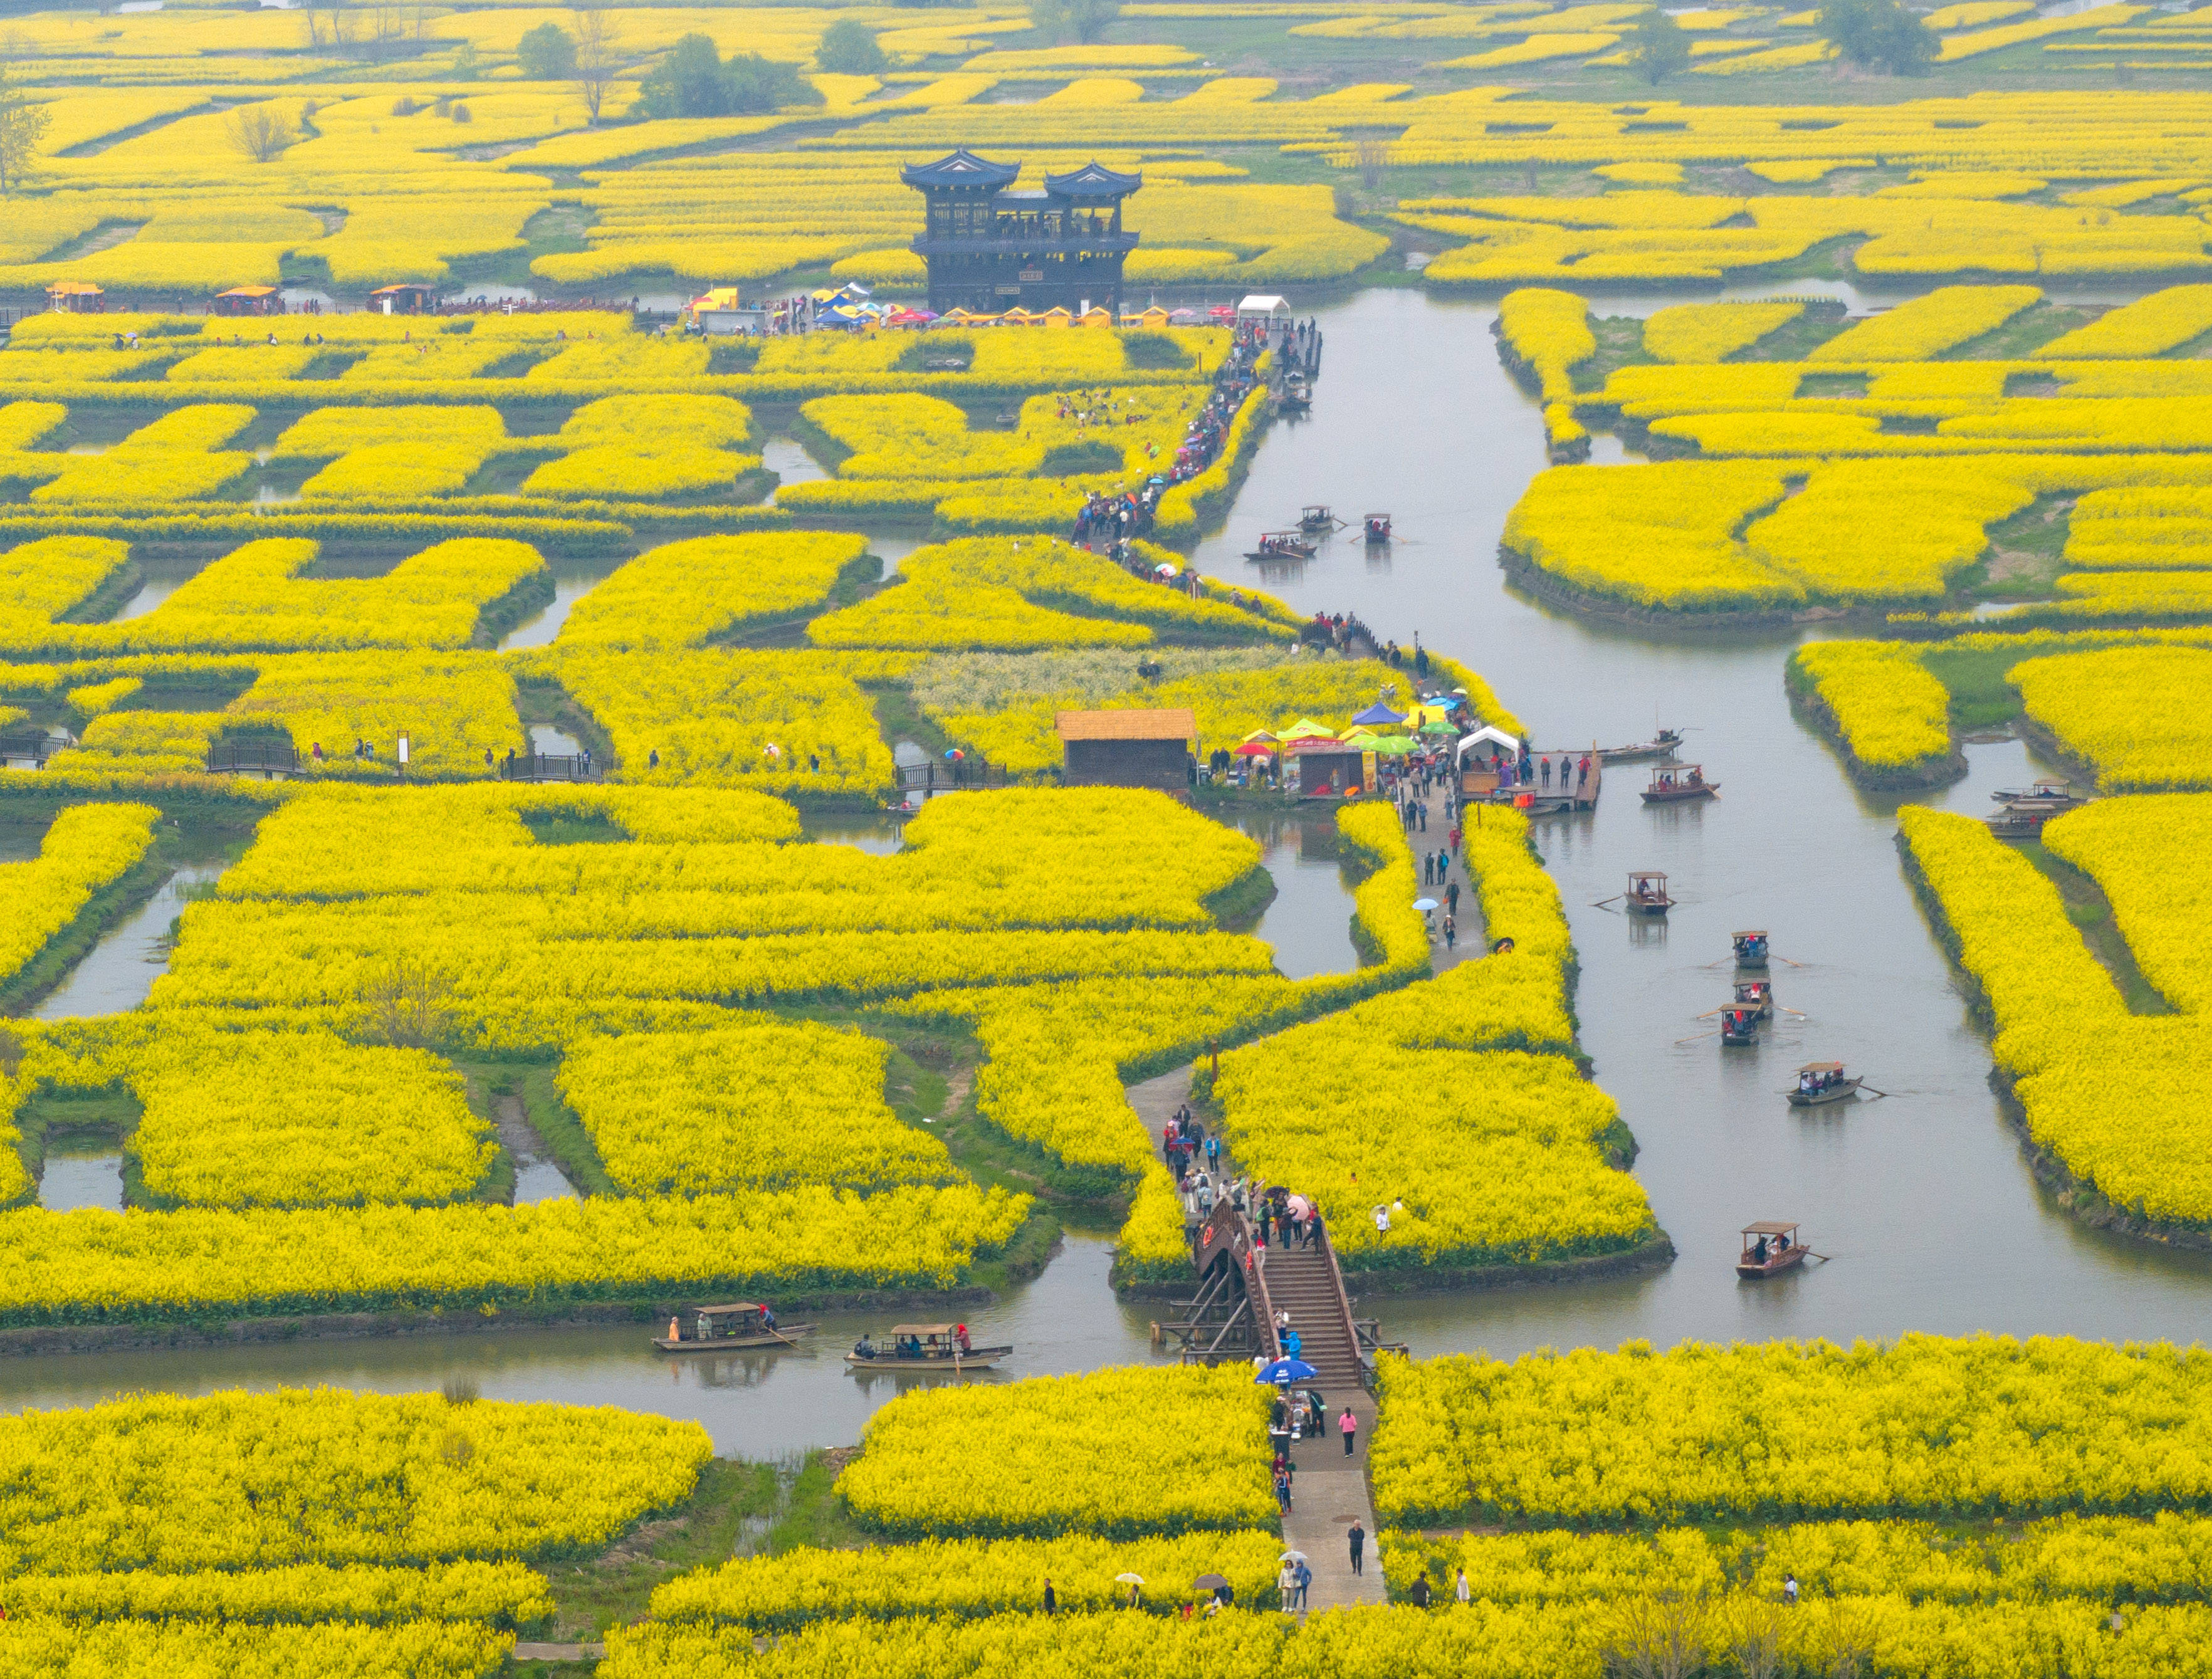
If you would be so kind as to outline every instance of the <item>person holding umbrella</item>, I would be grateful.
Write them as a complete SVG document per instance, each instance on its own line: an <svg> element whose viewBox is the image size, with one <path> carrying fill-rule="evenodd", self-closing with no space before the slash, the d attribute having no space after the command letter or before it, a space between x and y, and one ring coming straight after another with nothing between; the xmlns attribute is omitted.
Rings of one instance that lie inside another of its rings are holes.
<svg viewBox="0 0 2212 1679"><path fill-rule="evenodd" d="M1131 1609L1141 1609L1141 1588L1144 1583L1142 1577L1133 1573L1124 1573L1115 1576L1116 1582L1125 1584L1130 1587L1129 1595L1126 1606Z"/></svg>

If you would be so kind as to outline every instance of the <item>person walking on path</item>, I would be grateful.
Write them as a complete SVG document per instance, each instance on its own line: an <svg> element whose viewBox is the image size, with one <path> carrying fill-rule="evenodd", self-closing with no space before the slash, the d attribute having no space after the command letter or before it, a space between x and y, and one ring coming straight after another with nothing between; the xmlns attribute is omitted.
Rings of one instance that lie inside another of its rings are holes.
<svg viewBox="0 0 2212 1679"><path fill-rule="evenodd" d="M1355 1576L1362 1574L1365 1532L1356 1517L1347 1533L1350 1565Z"/></svg>
<svg viewBox="0 0 2212 1679"><path fill-rule="evenodd" d="M1348 1403L1338 1419L1338 1426L1344 1442L1344 1453L1347 1458L1354 1455L1355 1434L1358 1421Z"/></svg>
<svg viewBox="0 0 2212 1679"><path fill-rule="evenodd" d="M1301 1561L1295 1566L1295 1582L1294 1607L1303 1612L1308 1606L1308 1593L1312 1576L1311 1570L1306 1562Z"/></svg>
<svg viewBox="0 0 2212 1679"><path fill-rule="evenodd" d="M1459 852L1462 833L1461 828L1455 823L1448 832L1448 856L1457 856Z"/></svg>
<svg viewBox="0 0 2212 1679"><path fill-rule="evenodd" d="M1291 1612L1295 1590L1295 1575L1291 1564L1287 1560L1282 1564L1278 1582L1281 1612L1287 1613Z"/></svg>
<svg viewBox="0 0 2212 1679"><path fill-rule="evenodd" d="M1457 903L1461 894L1460 884L1455 880L1449 884L1446 890L1447 909L1448 917L1455 917Z"/></svg>

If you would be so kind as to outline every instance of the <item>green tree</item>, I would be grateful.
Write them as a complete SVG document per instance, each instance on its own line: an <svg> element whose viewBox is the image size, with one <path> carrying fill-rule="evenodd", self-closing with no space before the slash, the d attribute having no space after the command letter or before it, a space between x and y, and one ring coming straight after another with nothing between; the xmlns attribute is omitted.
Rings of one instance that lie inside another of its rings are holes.
<svg viewBox="0 0 2212 1679"><path fill-rule="evenodd" d="M680 38L668 55L641 81L638 101L640 112L649 118L726 114L727 108L720 56L713 40L704 33L693 33Z"/></svg>
<svg viewBox="0 0 2212 1679"><path fill-rule="evenodd" d="M822 105L825 97L792 65L771 61L757 53L733 56L724 66L724 81L729 111L735 112L765 112L792 106Z"/></svg>
<svg viewBox="0 0 2212 1679"><path fill-rule="evenodd" d="M1097 41L1120 15L1121 0L1030 0L1029 10L1033 27L1048 36L1086 44Z"/></svg>
<svg viewBox="0 0 2212 1679"><path fill-rule="evenodd" d="M556 24L546 21L522 34L517 44L517 58L525 76L531 80L544 82L568 80L575 74L577 61L575 39Z"/></svg>
<svg viewBox="0 0 2212 1679"><path fill-rule="evenodd" d="M702 117L767 112L791 106L823 103L823 95L803 78L794 66L769 61L758 54L737 54L722 62L712 40L702 33L683 36L668 56L641 82L638 106L647 118Z"/></svg>
<svg viewBox="0 0 2212 1679"><path fill-rule="evenodd" d="M823 71L851 75L872 75L885 70L888 60L873 31L856 19L842 18L831 24L824 32L817 47L816 64Z"/></svg>
<svg viewBox="0 0 2212 1679"><path fill-rule="evenodd" d="M1893 76L1925 75L1939 53L1940 39L1919 18L1906 11L1899 0L1826 0L1819 11L1822 33L1844 61Z"/></svg>
<svg viewBox="0 0 2212 1679"><path fill-rule="evenodd" d="M4 66L0 66L0 197L21 186L46 131L51 114L45 104L31 100L22 89L11 84Z"/></svg>
<svg viewBox="0 0 2212 1679"><path fill-rule="evenodd" d="M1651 86L1656 87L1669 76L1680 73L1688 65L1692 58L1690 36L1669 15L1656 8L1645 15L1631 35L1631 68Z"/></svg>

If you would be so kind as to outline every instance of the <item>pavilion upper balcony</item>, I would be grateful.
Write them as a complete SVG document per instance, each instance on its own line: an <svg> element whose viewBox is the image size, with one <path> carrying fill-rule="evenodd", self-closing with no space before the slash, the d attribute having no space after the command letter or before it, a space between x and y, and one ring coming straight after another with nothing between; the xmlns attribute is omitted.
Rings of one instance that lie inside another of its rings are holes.
<svg viewBox="0 0 2212 1679"><path fill-rule="evenodd" d="M1135 233L1087 234L1071 239L963 237L933 238L926 234L915 236L910 249L921 256L1032 256L1127 253L1138 248L1139 236Z"/></svg>

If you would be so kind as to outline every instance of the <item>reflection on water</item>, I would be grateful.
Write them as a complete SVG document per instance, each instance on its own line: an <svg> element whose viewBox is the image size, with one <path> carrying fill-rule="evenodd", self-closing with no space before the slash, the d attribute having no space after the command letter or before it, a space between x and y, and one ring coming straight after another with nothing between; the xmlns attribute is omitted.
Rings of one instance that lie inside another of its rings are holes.
<svg viewBox="0 0 2212 1679"><path fill-rule="evenodd" d="M181 578L158 577L149 578L117 613L112 621L122 622L144 616L151 612L180 588L185 579Z"/></svg>
<svg viewBox="0 0 2212 1679"><path fill-rule="evenodd" d="M545 607L507 632L495 645L500 651L547 646L556 639L577 603L609 575L604 568L585 573L556 573L553 600Z"/></svg>
<svg viewBox="0 0 2212 1679"><path fill-rule="evenodd" d="M814 843L848 845L874 855L894 855L902 848L905 815L888 814L879 817L868 817L843 812L805 815L801 827L805 840Z"/></svg>
<svg viewBox="0 0 2212 1679"><path fill-rule="evenodd" d="M1109 1238L1073 1234L1042 1276L992 1306L929 1305L873 1312L784 1313L787 1322L816 1321L821 1327L802 1350L671 1356L651 1346L665 1321L585 1329L498 1330L384 1340L299 1342L171 1351L0 1360L0 1411L87 1404L133 1391L204 1394L219 1389L329 1385L385 1394L435 1391L451 1376L474 1379L486 1397L617 1406L702 1421L722 1452L762 1457L854 1441L872 1411L919 1380L1003 1381L1153 1360L1147 1325L1164 1308L1118 1305L1108 1288ZM879 1336L895 1322L942 1318L969 1323L977 1341L1012 1343L1017 1352L999 1371L955 1378L854 1376L842 1356L865 1330Z"/></svg>
<svg viewBox="0 0 2212 1679"><path fill-rule="evenodd" d="M112 1149L96 1153L78 1154L48 1151L38 1193L38 1203L51 1211L62 1212L87 1208L118 1210L123 1207L122 1155Z"/></svg>
<svg viewBox="0 0 2212 1679"><path fill-rule="evenodd" d="M61 985L35 1005L31 1012L34 1019L48 1021L112 1014L132 1009L144 1001L155 980L167 970L167 936L171 922L182 912L188 901L188 889L214 882L222 873L222 864L190 865L176 870L139 910L105 934Z"/></svg>
<svg viewBox="0 0 2212 1679"><path fill-rule="evenodd" d="M1351 972L1360 965L1350 931L1355 900L1340 872L1335 822L1327 815L1298 817L1285 812L1239 811L1232 824L1262 845L1262 864L1275 882L1276 894L1251 932L1274 949L1276 967L1292 979Z"/></svg>
<svg viewBox="0 0 2212 1679"><path fill-rule="evenodd" d="M768 439L763 446L763 466L778 475L781 486L824 480L830 476L795 439L780 436ZM772 494L769 500L772 504L776 499Z"/></svg>
<svg viewBox="0 0 2212 1679"><path fill-rule="evenodd" d="M897 573L907 558L923 544L925 539L909 535L875 535L869 538L869 550L882 558L884 563L884 576L887 579Z"/></svg>
<svg viewBox="0 0 2212 1679"><path fill-rule="evenodd" d="M531 725L529 731L532 751L544 756L574 756L582 753L582 744L577 738L555 725L539 724Z"/></svg>
<svg viewBox="0 0 2212 1679"><path fill-rule="evenodd" d="M549 1160L518 1158L514 1202L520 1205L555 1199L576 1199L578 1192L556 1164Z"/></svg>

